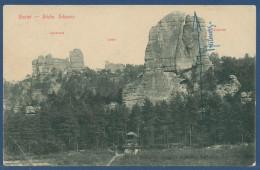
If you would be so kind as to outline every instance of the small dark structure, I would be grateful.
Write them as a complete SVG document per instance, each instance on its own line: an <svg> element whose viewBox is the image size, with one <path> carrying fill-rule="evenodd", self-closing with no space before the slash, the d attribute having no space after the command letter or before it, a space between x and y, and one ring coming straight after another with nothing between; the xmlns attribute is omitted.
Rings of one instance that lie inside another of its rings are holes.
<svg viewBox="0 0 260 170"><path fill-rule="evenodd" d="M126 137L125 142L122 147L124 150L124 154L129 154L136 155L138 153L140 146L138 144L138 136L137 134L133 132L130 132L126 134Z"/></svg>

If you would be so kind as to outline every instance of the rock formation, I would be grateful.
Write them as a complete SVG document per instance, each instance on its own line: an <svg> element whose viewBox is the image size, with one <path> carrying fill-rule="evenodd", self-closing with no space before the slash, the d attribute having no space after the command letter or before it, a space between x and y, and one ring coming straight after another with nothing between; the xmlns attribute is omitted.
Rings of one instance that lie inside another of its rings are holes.
<svg viewBox="0 0 260 170"><path fill-rule="evenodd" d="M40 75L38 74L43 75L47 74L51 72L52 68L56 68L59 71L65 72L66 71L76 70L80 70L84 68L84 64L83 55L80 49L75 49L74 50L70 52L69 60L68 58L66 59L53 58L51 54L47 55L46 57L42 56L39 56L38 59L33 60L32 62L33 76Z"/></svg>
<svg viewBox="0 0 260 170"><path fill-rule="evenodd" d="M74 49L74 50L70 52L70 66L72 70L80 70L84 68L85 67L84 64L83 54L81 50L79 49Z"/></svg>
<svg viewBox="0 0 260 170"><path fill-rule="evenodd" d="M249 92L241 92L241 103L244 104L245 104L252 101L253 97L253 93L251 91Z"/></svg>
<svg viewBox="0 0 260 170"><path fill-rule="evenodd" d="M78 71L84 69L84 62L83 55L80 49L74 49L74 50L70 52L69 56L70 57L65 59L53 58L51 54L48 55L44 57L45 56L39 56L38 59L33 60L32 62L33 76L41 75L40 76L41 83L44 79L45 75L51 73L53 68L54 68L58 71L64 73L74 71ZM40 102L45 101L47 98L46 94L44 94L41 88L37 89L32 90L32 96L31 94L32 99L37 101ZM53 79L52 79L50 83L50 86L47 93L50 94L53 92L57 93L61 86L61 84L55 81L57 80ZM32 83L37 83L38 79L33 79Z"/></svg>
<svg viewBox="0 0 260 170"><path fill-rule="evenodd" d="M120 64L110 63L109 61L105 61L105 69L108 70L109 70L113 73L114 73L118 70L122 71L125 67L125 65L124 64Z"/></svg>
<svg viewBox="0 0 260 170"><path fill-rule="evenodd" d="M199 17L197 22L194 22L194 16L186 15L180 12L175 12L166 16L158 22L156 26L152 27L149 34L149 40L145 54L145 67L143 75L134 82L127 85L123 91L123 99L125 104L129 107L133 106L136 102L141 104L147 96L153 103L160 100L168 100L177 93L187 94L187 87L184 80L190 79L192 72L196 72L199 76L200 70L200 62L201 64L202 72L207 71L211 64L207 54L202 49L206 44L207 34L204 20ZM199 31L197 31L197 23L200 25L198 25Z"/></svg>
<svg viewBox="0 0 260 170"><path fill-rule="evenodd" d="M222 97L223 97L229 94L232 96L233 96L238 92L241 87L241 85L237 79L237 77L233 75L230 75L229 78L230 79L225 82L225 83L217 85L216 90L217 94L221 96Z"/></svg>

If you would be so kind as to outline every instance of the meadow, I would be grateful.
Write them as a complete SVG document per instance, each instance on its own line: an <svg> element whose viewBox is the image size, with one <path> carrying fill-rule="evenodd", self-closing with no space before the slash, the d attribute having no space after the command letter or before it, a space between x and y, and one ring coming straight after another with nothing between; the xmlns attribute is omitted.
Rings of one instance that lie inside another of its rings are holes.
<svg viewBox="0 0 260 170"><path fill-rule="evenodd" d="M4 156L4 165L9 166L105 166L114 155L114 153L108 150L103 150L99 149L101 150L84 150L76 152L66 152L57 154L39 155L33 155L25 157L24 155L14 156Z"/></svg>
<svg viewBox="0 0 260 170"><path fill-rule="evenodd" d="M142 150L135 156L127 155L118 159L113 162L111 166L251 166L255 161L255 150L253 146L233 145L216 145L216 146L199 149L179 148L174 148L162 150Z"/></svg>
<svg viewBox="0 0 260 170"><path fill-rule="evenodd" d="M246 145L215 145L215 146L197 149L191 149L188 147L179 148L159 149L141 149L137 155L126 155L118 157L112 162L110 166L251 166L255 161L255 147ZM4 165L9 166L106 166L115 154L111 150L105 149L101 150L85 150L77 152L68 152L56 154L29 156L26 159L23 155L17 156L4 156Z"/></svg>

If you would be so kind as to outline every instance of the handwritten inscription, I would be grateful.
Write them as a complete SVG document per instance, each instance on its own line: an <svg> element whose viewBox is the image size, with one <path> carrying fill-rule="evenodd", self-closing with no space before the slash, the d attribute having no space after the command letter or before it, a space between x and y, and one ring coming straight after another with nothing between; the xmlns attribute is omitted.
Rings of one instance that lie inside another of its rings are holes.
<svg viewBox="0 0 260 170"><path fill-rule="evenodd" d="M201 125L205 124L204 123L204 106L202 101L203 95L202 90L203 92L202 84L203 86L202 77L202 56L200 48L200 31L202 31L201 27L200 26L200 21L199 23L198 18L196 13L194 10L194 16L193 27L193 31L195 30L194 27L196 22L196 28L197 28L196 30L198 38L197 37L198 41L198 46L199 54L200 70L200 102L201 112L201 116L202 120L201 121Z"/></svg>
<svg viewBox="0 0 260 170"><path fill-rule="evenodd" d="M213 28L214 28L217 26L215 25L210 22L209 21L210 26L208 26L208 40L207 38L208 45L203 47L204 51L214 51L215 49L215 47L219 47L221 45L216 45L214 44L213 33Z"/></svg>

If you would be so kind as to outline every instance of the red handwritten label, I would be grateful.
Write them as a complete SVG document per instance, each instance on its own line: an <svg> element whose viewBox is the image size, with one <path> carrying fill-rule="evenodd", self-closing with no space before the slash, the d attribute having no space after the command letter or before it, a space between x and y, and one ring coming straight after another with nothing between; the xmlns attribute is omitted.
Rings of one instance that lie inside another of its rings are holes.
<svg viewBox="0 0 260 170"><path fill-rule="evenodd" d="M112 38L110 38L106 40L110 41L116 41L116 39Z"/></svg>
<svg viewBox="0 0 260 170"><path fill-rule="evenodd" d="M212 29L212 31L226 31L226 29L224 28L219 29L221 28L215 28L217 29Z"/></svg>
<svg viewBox="0 0 260 170"><path fill-rule="evenodd" d="M64 35L64 32L49 32L49 34L57 34Z"/></svg>

